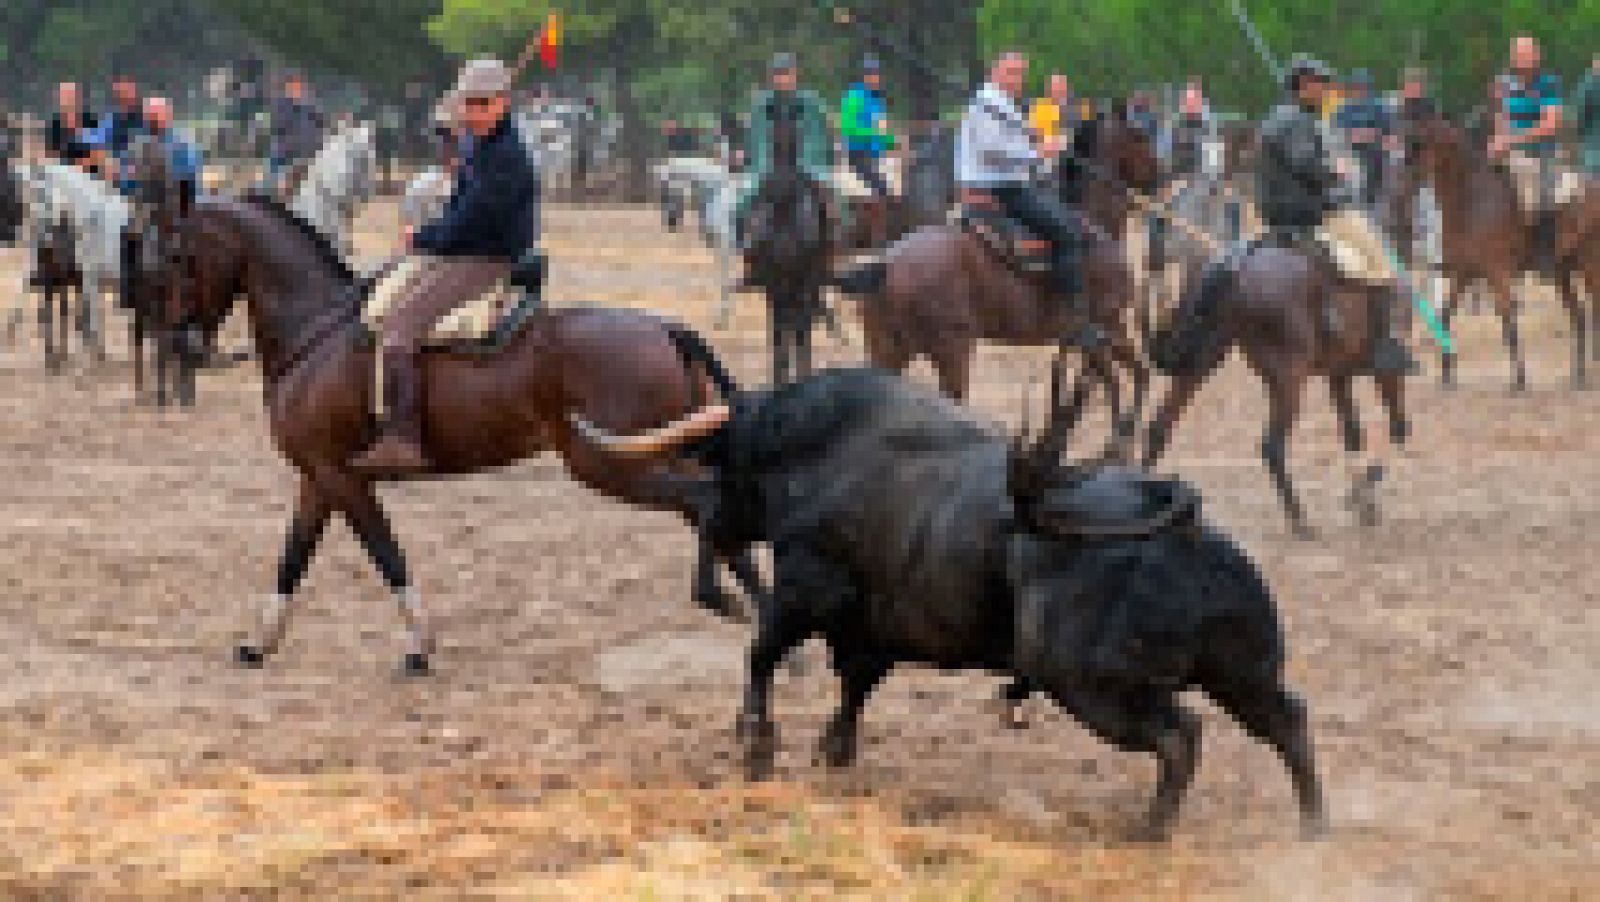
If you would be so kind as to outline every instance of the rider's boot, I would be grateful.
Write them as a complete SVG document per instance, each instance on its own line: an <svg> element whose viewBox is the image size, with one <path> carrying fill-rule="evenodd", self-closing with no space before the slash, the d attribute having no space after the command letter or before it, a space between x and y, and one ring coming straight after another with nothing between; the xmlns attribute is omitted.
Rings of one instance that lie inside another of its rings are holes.
<svg viewBox="0 0 1600 902"><path fill-rule="evenodd" d="M422 437L422 377L416 352L411 350L397 351L387 349L383 352L384 400L386 416L382 433L376 442L351 465L356 471L375 476L397 476L429 471L434 466L425 450Z"/></svg>
<svg viewBox="0 0 1600 902"><path fill-rule="evenodd" d="M1397 317L1395 307L1399 299L1398 292L1384 292L1375 299L1373 312L1374 322L1374 331L1372 347L1372 367L1375 373L1381 375L1395 374L1410 375L1419 371L1419 365L1408 348L1395 333Z"/></svg>

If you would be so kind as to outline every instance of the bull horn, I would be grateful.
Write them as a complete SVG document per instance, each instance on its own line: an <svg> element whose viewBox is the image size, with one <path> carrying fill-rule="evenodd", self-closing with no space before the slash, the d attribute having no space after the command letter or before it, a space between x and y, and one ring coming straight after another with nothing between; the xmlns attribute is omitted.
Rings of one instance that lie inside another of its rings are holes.
<svg viewBox="0 0 1600 902"><path fill-rule="evenodd" d="M592 423L576 412L569 413L569 422L583 440L617 457L640 459L652 459L665 456L691 442L715 433L729 420L732 412L730 406L718 404L703 407L678 420L648 432L624 435L613 433Z"/></svg>

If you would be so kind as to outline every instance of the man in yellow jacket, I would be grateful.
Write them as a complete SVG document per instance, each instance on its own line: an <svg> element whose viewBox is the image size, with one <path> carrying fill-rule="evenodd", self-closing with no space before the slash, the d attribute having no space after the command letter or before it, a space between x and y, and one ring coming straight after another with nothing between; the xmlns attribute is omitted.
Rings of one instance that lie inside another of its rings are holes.
<svg viewBox="0 0 1600 902"><path fill-rule="evenodd" d="M1054 73L1050 79L1048 96L1035 100L1029 111L1029 123L1037 146L1046 154L1056 153L1064 148L1077 124L1077 110L1072 98L1070 82L1064 74Z"/></svg>

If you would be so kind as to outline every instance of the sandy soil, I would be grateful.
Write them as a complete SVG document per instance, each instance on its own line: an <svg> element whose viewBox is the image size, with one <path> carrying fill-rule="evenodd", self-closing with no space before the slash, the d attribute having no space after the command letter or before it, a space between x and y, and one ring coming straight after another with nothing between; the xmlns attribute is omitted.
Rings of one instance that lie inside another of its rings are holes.
<svg viewBox="0 0 1600 902"><path fill-rule="evenodd" d="M1450 394L1419 378L1411 395L1419 433L1408 456L1394 458L1383 525L1365 534L1342 509L1342 459L1328 406L1317 397L1293 456L1322 540L1291 540L1255 456L1264 404L1251 375L1236 365L1204 393L1177 441L1171 465L1207 490L1210 514L1242 538L1277 587L1290 636L1293 679L1311 701L1335 828L1324 843L1298 843L1286 777L1269 754L1208 708L1206 761L1172 844L1134 847L1119 839L1148 796L1153 767L1110 750L1041 705L1029 731L999 730L989 678L908 671L891 680L870 709L858 769L831 775L809 759L835 688L813 647L806 672L782 677L776 706L786 745L777 782L753 787L740 780L731 728L741 676L742 628L710 622L688 599L690 541L677 521L596 499L544 460L495 475L385 493L445 642L434 679L406 682L393 672L401 647L396 614L349 535L337 528L308 580L306 606L284 655L262 673L233 669L227 656L273 571L293 484L266 438L254 370L206 374L198 411L168 414L133 405L124 362L47 378L31 338L0 357L0 580L0 894L10 897L165 895L455 895L465 888L523 898L1254 898L1258 899L1591 898L1600 893L1600 706L1600 592L1590 570L1600 532L1600 395L1568 391L1561 318L1543 298L1528 305L1535 390L1513 399L1493 322L1466 323L1464 387ZM764 372L762 310L747 300L731 333L711 333L712 265L689 236L666 236L648 212L551 212L554 298L669 309L703 328L747 380ZM1038 352L989 349L978 367L977 406L1010 421L1045 360ZM369 254L393 228L391 209L370 213ZM859 352L823 342L830 360L852 361Z"/></svg>

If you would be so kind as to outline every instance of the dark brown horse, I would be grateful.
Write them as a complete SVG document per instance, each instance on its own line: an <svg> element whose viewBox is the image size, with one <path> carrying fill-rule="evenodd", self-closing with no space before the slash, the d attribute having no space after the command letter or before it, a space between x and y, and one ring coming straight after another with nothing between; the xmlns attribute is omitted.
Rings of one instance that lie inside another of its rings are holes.
<svg viewBox="0 0 1600 902"><path fill-rule="evenodd" d="M920 228L890 248L879 261L837 280L842 290L862 296L861 313L870 362L886 369L903 370L921 356L932 362L942 390L952 398L964 399L970 386L972 360L980 340L1014 345L1055 346L1068 329L1063 302L1039 279L1017 273L959 225L943 224ZM1118 122L1107 120L1075 173L1062 173L1056 184L1063 198L1082 210L1082 230L1090 239L1083 260L1083 291L1093 318L1110 340L1106 356L1131 376L1134 393L1133 411L1124 413L1120 400L1113 402L1124 432L1136 421L1148 389L1148 371L1131 336L1126 315L1134 298L1133 279L1121 235L1127 229L1130 187L1153 185L1157 170L1146 141Z"/></svg>
<svg viewBox="0 0 1600 902"><path fill-rule="evenodd" d="M83 321L84 289L83 276L78 264L76 233L71 223L63 218L39 224L40 234L36 253L32 284L39 294L38 321L44 349L45 366L49 372L58 373L63 370L70 356L70 338L75 319L80 325Z"/></svg>
<svg viewBox="0 0 1600 902"><path fill-rule="evenodd" d="M1300 414L1305 385L1314 376L1326 378L1348 452L1354 458L1363 452L1363 434L1352 390L1356 376L1370 374L1377 336L1375 304L1397 302L1392 289L1352 283L1336 273L1322 254L1268 243L1243 258L1230 285L1212 292L1192 280L1171 320L1151 339L1151 358L1158 368L1174 378L1149 430L1145 466L1153 466L1162 458L1175 426L1198 390L1238 347L1267 390L1271 410L1261 453L1297 536L1312 536L1286 462L1290 436ZM1403 374L1386 373L1374 376L1389 415L1391 440L1403 445L1411 429L1404 409ZM1383 476L1383 467L1371 462L1356 476L1349 500L1365 524L1375 523L1377 515L1376 489Z"/></svg>
<svg viewBox="0 0 1600 902"><path fill-rule="evenodd" d="M1535 270L1535 245L1510 176L1490 161L1464 130L1437 116L1415 121L1407 131L1416 175L1431 182L1442 216L1442 266L1452 285L1441 317L1448 326L1467 290L1481 282L1486 285L1502 324L1503 337L1512 363L1512 391L1525 391L1527 379L1518 326L1518 305L1512 287L1521 275ZM1600 214L1596 214L1600 193L1591 188L1585 198L1560 213L1563 236L1554 272L1548 274L1559 288L1570 321L1573 345L1572 382L1575 388L1585 386L1589 313L1576 286L1575 276L1584 274L1590 296L1600 304ZM1442 378L1447 386L1454 383L1455 353L1445 352L1442 357Z"/></svg>
<svg viewBox="0 0 1600 902"><path fill-rule="evenodd" d="M799 129L795 122L781 120L772 125L773 166L751 202L744 230L749 239L745 257L749 283L763 289L767 297L772 351L772 383L783 384L807 376L812 370L812 332L826 314L823 295L832 250L828 209L823 190L799 167Z"/></svg>
<svg viewBox="0 0 1600 902"><path fill-rule="evenodd" d="M393 592L412 637L405 665L410 672L426 672L434 642L373 480L355 472L347 464L375 437L372 345L360 314L363 288L326 241L270 200L202 199L177 229L188 290L171 295L165 326L184 336L213 329L242 295L263 372L270 427L276 447L300 473L299 493L278 575L276 593L257 638L239 648L240 663L258 666L279 647L294 603L293 598L332 515L342 514ZM575 415L620 430L648 430L668 422L696 430L719 424L727 409L708 405L712 391L731 393L736 389L709 348L689 329L641 314L601 308L538 311L499 349L430 350L422 363L426 382L425 438L437 477L476 473L554 451L574 478L600 493L635 504L700 517L703 481L690 465L619 463L575 440L569 420ZM710 556L701 561L697 587L701 602L727 613ZM745 560L733 568L749 588L756 576Z"/></svg>
<svg viewBox="0 0 1600 902"><path fill-rule="evenodd" d="M181 269L168 263L183 254L182 248L165 246L162 236L177 236L179 221L188 216L194 199L191 191L173 178L166 153L155 141L141 140L134 149L134 164L140 176L133 198L134 204L123 247L120 304L129 311L130 350L133 357L136 399L147 399L147 353L154 354L154 403L166 407L170 387L181 404L192 407L196 400L195 367L187 365L174 344L158 326L162 319L164 303L175 293L187 291L189 287L172 281L180 277ZM215 333L189 337L197 344L214 345Z"/></svg>

